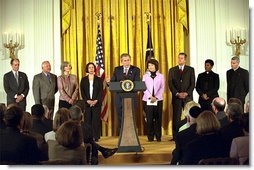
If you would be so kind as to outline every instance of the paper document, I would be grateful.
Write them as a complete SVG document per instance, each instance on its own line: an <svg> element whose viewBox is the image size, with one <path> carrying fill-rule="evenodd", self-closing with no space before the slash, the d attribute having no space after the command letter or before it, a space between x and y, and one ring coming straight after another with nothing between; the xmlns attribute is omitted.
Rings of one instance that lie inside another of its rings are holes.
<svg viewBox="0 0 254 170"><path fill-rule="evenodd" d="M157 99L156 101L152 103L151 100L152 99L147 99L147 105L153 106L157 106Z"/></svg>

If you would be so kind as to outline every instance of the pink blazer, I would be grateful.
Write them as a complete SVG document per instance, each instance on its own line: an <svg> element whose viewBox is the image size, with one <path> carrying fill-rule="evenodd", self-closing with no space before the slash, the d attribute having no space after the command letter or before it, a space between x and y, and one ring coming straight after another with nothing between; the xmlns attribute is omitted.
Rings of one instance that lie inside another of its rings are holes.
<svg viewBox="0 0 254 170"><path fill-rule="evenodd" d="M160 73L158 73L157 71L156 76L153 80L150 76L152 75L150 74L152 73L148 72L144 74L143 77L142 81L144 81L146 85L146 91L144 91L144 94L142 100L144 101L148 101L146 100L152 96L153 87L154 89L154 94L155 96L158 100L159 101L163 100L164 84L164 76Z"/></svg>

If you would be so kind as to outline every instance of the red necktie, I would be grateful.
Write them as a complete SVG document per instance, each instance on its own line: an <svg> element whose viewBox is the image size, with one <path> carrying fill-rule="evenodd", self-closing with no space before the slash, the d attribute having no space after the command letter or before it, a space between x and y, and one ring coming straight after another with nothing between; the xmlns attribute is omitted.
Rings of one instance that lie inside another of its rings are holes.
<svg viewBox="0 0 254 170"><path fill-rule="evenodd" d="M183 73L182 66L181 65L179 71L181 76Z"/></svg>

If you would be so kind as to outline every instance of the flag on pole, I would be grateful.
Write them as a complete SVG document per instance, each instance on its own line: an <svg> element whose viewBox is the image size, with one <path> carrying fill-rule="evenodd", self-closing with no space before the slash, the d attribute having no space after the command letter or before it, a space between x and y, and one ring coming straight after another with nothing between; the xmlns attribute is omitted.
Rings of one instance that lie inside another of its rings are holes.
<svg viewBox="0 0 254 170"><path fill-rule="evenodd" d="M147 46L146 53L145 64L149 59L154 58L154 54L152 42L151 31L150 27L150 23L148 23L148 35Z"/></svg>
<svg viewBox="0 0 254 170"><path fill-rule="evenodd" d="M100 77L103 83L102 103L102 108L100 116L101 120L102 120L107 123L108 123L108 114L107 109L108 111L107 99L106 94L107 96L107 84L105 78L105 71L103 53L103 48L101 34L100 30L100 26L98 25L97 39L96 42L96 75Z"/></svg>

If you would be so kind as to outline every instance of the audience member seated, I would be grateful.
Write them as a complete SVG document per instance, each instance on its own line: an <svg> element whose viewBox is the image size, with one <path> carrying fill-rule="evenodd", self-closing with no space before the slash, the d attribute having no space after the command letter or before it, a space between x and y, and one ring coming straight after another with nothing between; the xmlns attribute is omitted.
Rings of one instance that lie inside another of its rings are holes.
<svg viewBox="0 0 254 170"><path fill-rule="evenodd" d="M229 124L229 120L225 112L224 111L226 105L226 101L223 98L217 97L212 101L212 109L219 121L221 125L221 128L223 128Z"/></svg>
<svg viewBox="0 0 254 170"><path fill-rule="evenodd" d="M218 120L214 114L210 111L204 111L196 118L197 125L196 129L199 136L191 141L187 144L183 151L183 161L182 163L186 165L193 165L198 164L201 159L213 158L218 157L224 157L228 156L224 148L224 144L220 133L219 132L220 128L220 124Z"/></svg>
<svg viewBox="0 0 254 170"><path fill-rule="evenodd" d="M32 117L30 113L28 112L24 112L23 126L21 128L21 133L22 133L28 136L32 137L37 140L37 145L41 152L41 160L48 160L48 148L47 144L44 139L44 137L40 134L36 132L31 131L32 125Z"/></svg>
<svg viewBox="0 0 254 170"><path fill-rule="evenodd" d="M43 122L51 129L53 129L53 121L50 117L50 113L48 107L45 105L43 105L44 111Z"/></svg>
<svg viewBox="0 0 254 170"><path fill-rule="evenodd" d="M31 130L31 131L39 133L43 136L48 132L52 130L43 120L44 114L44 109L42 105L40 104L36 104L32 106L31 111L32 116L33 120L33 126Z"/></svg>
<svg viewBox="0 0 254 170"><path fill-rule="evenodd" d="M242 105L242 103L240 99L236 98L229 98L228 103L229 104L234 103L238 103L236 104Z"/></svg>
<svg viewBox="0 0 254 170"><path fill-rule="evenodd" d="M187 103L186 104L183 111L185 118L181 120L178 124L178 130L179 132L187 128L188 127L190 126L187 124L187 116L189 115L189 111L192 107L196 106L200 107L200 104L193 101L190 101Z"/></svg>
<svg viewBox="0 0 254 170"><path fill-rule="evenodd" d="M190 128L190 125L188 121L189 121L188 118L190 116L189 112L190 114L190 109L194 107L199 107L200 109L200 104L193 101L188 102L186 105L188 106L185 106L183 112L185 116L185 119L182 119L185 121L185 125L184 123L179 129L179 133L180 132L183 130L188 128L189 126Z"/></svg>
<svg viewBox="0 0 254 170"><path fill-rule="evenodd" d="M241 122L241 118L243 113L242 105L241 105L237 103L229 103L226 110L226 115L227 113L230 122L228 126L227 126L222 129L221 129L223 140L224 138L225 143L225 147L227 151L227 157L229 157L229 154L231 145L233 138L239 137L244 135L242 128L243 129Z"/></svg>
<svg viewBox="0 0 254 170"><path fill-rule="evenodd" d="M83 144L83 136L81 126L75 121L69 121L65 122L60 126L56 132L56 141L52 140L48 140L49 150L49 161L61 160L71 162L69 163L75 165L86 164L86 152L85 147L81 144Z"/></svg>
<svg viewBox="0 0 254 170"><path fill-rule="evenodd" d="M46 133L44 137L46 142L48 142L48 140L56 140L55 135L58 128L65 122L69 120L70 120L70 111L68 109L64 108L60 108L55 114L53 121L53 130L49 132Z"/></svg>
<svg viewBox="0 0 254 170"><path fill-rule="evenodd" d="M0 103L0 129L5 129L6 127L5 123L3 119L4 119L4 114L6 110L7 109L5 104L4 103Z"/></svg>
<svg viewBox="0 0 254 170"><path fill-rule="evenodd" d="M175 140L176 146L177 147L173 150L172 155L171 165L181 164L182 160L183 149L186 145L189 142L196 138L197 138L198 134L196 132L196 119L201 112L202 111L201 108L197 106L193 106L189 111L189 113L187 116L187 120L189 127L186 129L176 134Z"/></svg>
<svg viewBox="0 0 254 170"><path fill-rule="evenodd" d="M234 138L232 141L230 152L230 157L233 158L237 158L239 161L241 165L245 164L245 161L248 165L249 164L248 159L249 161L249 113L244 113L242 117L242 124L243 128L244 136Z"/></svg>
<svg viewBox="0 0 254 170"><path fill-rule="evenodd" d="M84 143L90 143L92 146L92 160L91 164L95 165L98 164L98 152L99 150L102 154L104 158L107 158L113 155L117 150L117 148L112 149L106 148L103 147L96 143L93 138L92 133L91 127L87 124L82 121L82 111L78 106L74 105L69 109L70 111L70 116L73 121L77 121L80 124L83 131Z"/></svg>
<svg viewBox="0 0 254 170"><path fill-rule="evenodd" d="M0 160L0 164L5 164L9 165L18 164L24 165L29 164L37 164L40 160L40 152L39 150L35 139L24 134L20 133L20 129L23 125L22 126L23 120L23 112L20 108L16 106L12 106L6 110L4 117L4 120L7 126L5 130L0 131L0 136L1 140L0 145L0 154L1 152Z"/></svg>

